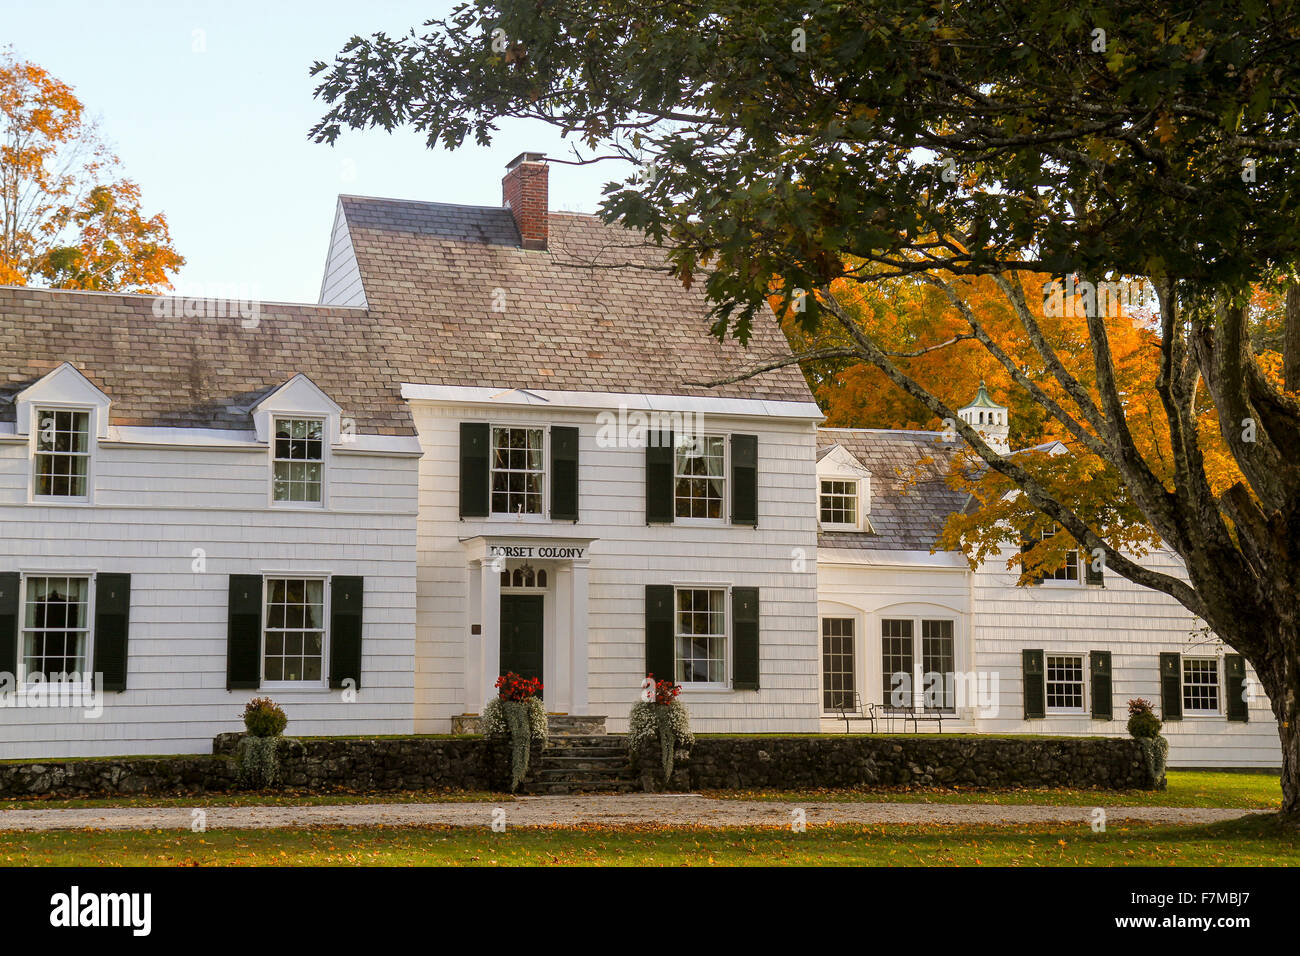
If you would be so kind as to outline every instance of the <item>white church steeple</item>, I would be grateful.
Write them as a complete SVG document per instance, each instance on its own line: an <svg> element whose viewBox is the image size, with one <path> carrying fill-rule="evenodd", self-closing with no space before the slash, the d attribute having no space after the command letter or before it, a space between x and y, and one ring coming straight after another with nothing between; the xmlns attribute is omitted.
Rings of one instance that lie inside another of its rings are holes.
<svg viewBox="0 0 1300 956"><path fill-rule="evenodd" d="M958 413L962 420L981 434L992 449L1001 454L1009 454L1009 430L1008 409L993 402L988 393L984 382L982 379L976 397L970 404L960 409Z"/></svg>

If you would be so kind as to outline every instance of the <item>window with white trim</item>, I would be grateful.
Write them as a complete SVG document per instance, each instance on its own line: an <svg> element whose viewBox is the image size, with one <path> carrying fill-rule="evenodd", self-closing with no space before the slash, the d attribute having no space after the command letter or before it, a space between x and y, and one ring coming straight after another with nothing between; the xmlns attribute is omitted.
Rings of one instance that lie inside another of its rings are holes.
<svg viewBox="0 0 1300 956"><path fill-rule="evenodd" d="M1190 658L1184 657L1182 661L1183 671L1183 708L1185 714L1216 715L1220 713L1220 702L1218 662L1215 658Z"/></svg>
<svg viewBox="0 0 1300 956"><path fill-rule="evenodd" d="M1079 655L1045 655L1045 698L1047 711L1059 713L1084 713L1084 681L1083 658Z"/></svg>
<svg viewBox="0 0 1300 956"><path fill-rule="evenodd" d="M853 618L838 618L828 617L822 619L822 644L824 711L830 712L841 706L852 708L855 704L855 622Z"/></svg>
<svg viewBox="0 0 1300 956"><path fill-rule="evenodd" d="M543 514L544 464L544 430L537 428L494 426L492 430L491 469L491 514Z"/></svg>
<svg viewBox="0 0 1300 956"><path fill-rule="evenodd" d="M676 593L675 636L676 680L680 684L701 683L723 684L726 680L726 590L719 588L678 588Z"/></svg>
<svg viewBox="0 0 1300 956"><path fill-rule="evenodd" d="M821 479L820 484L820 522L823 528L835 530L857 530L858 524L859 481L855 480L835 479Z"/></svg>
<svg viewBox="0 0 1300 956"><path fill-rule="evenodd" d="M1052 571L1043 572L1043 580L1067 581L1076 582L1080 581L1080 572L1079 553L1077 549L1073 549L1066 552L1064 565ZM1041 534L1042 540L1048 540L1054 537L1059 533L1063 533L1058 525L1050 529L1045 529Z"/></svg>
<svg viewBox="0 0 1300 956"><path fill-rule="evenodd" d="M703 436L683 433L675 436L674 468L675 514L677 518L724 519L726 439L722 436Z"/></svg>
<svg viewBox="0 0 1300 956"><path fill-rule="evenodd" d="M82 499L87 498L90 457L90 413L85 411L54 409L38 409L36 416L36 428L34 467L34 497Z"/></svg>
<svg viewBox="0 0 1300 956"><path fill-rule="evenodd" d="M37 680L60 682L85 679L90 654L90 578L85 576L24 576L22 651L19 679L22 683Z"/></svg>
<svg viewBox="0 0 1300 956"><path fill-rule="evenodd" d="M319 578L288 578L270 577L265 580L265 601L266 615L263 639L263 679L268 682L320 683L323 679L326 632L325 619L325 581Z"/></svg>
<svg viewBox="0 0 1300 956"><path fill-rule="evenodd" d="M273 464L273 497L276 502L307 503L321 503L323 499L324 441L324 420L294 417L277 417L274 421Z"/></svg>

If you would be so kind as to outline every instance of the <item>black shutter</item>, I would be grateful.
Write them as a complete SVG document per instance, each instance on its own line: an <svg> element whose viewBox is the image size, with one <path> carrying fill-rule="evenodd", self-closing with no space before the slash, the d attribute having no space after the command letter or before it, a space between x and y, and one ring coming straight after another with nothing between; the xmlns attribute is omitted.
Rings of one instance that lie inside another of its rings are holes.
<svg viewBox="0 0 1300 956"><path fill-rule="evenodd" d="M646 523L664 522L671 523L675 518L674 474L674 432L651 430L648 435L646 454Z"/></svg>
<svg viewBox="0 0 1300 956"><path fill-rule="evenodd" d="M101 573L96 576L96 607L94 627L94 671L103 675L103 689L110 691L125 691L127 683L128 661L128 642L131 582L129 574L113 573Z"/></svg>
<svg viewBox="0 0 1300 956"><path fill-rule="evenodd" d="M2 572L0 576L0 672L12 675L15 682L17 677L18 648L19 598L20 575L16 572Z"/></svg>
<svg viewBox="0 0 1300 956"><path fill-rule="evenodd" d="M1040 650L1022 650L1022 657L1024 719L1045 718L1045 689L1044 652Z"/></svg>
<svg viewBox="0 0 1300 956"><path fill-rule="evenodd" d="M1248 722L1249 718L1248 713L1248 702L1245 697L1246 681L1246 670L1244 657L1236 654L1227 654L1224 659L1225 673L1226 713L1228 721Z"/></svg>
<svg viewBox="0 0 1300 956"><path fill-rule="evenodd" d="M331 578L330 650L329 683L330 688L342 688L346 679L352 679L354 688L361 688L362 655L363 591L363 578L358 576L336 576Z"/></svg>
<svg viewBox="0 0 1300 956"><path fill-rule="evenodd" d="M645 664L646 674L653 675L656 680L675 681L674 616L674 588L670 585L646 585L645 590Z"/></svg>
<svg viewBox="0 0 1300 956"><path fill-rule="evenodd" d="M1112 662L1110 651L1089 651L1091 679L1092 717L1096 719L1109 720L1113 718Z"/></svg>
<svg viewBox="0 0 1300 956"><path fill-rule="evenodd" d="M489 475L490 427L487 423L473 422L461 422L460 427L460 474L459 511L460 517L487 517L489 513Z"/></svg>
<svg viewBox="0 0 1300 956"><path fill-rule="evenodd" d="M1079 555L1084 564L1085 574L1085 583L1089 586L1104 587L1104 552L1100 559L1103 566L1094 568L1098 558L1089 551L1081 549Z"/></svg>
<svg viewBox="0 0 1300 956"><path fill-rule="evenodd" d="M1020 549L1022 556L1032 549L1038 542L1029 538L1022 538ZM1044 577L1040 574L1034 576L1029 579L1028 584L1033 585L1037 585L1042 583ZM1023 571L1024 565L1021 566Z"/></svg>
<svg viewBox="0 0 1300 956"><path fill-rule="evenodd" d="M577 521L579 516L578 503L579 459L579 431L577 427L553 426L550 431L551 449L551 519Z"/></svg>
<svg viewBox="0 0 1300 956"><path fill-rule="evenodd" d="M1161 701L1161 718L1166 721L1182 719L1181 656L1177 653L1160 653L1159 658Z"/></svg>
<svg viewBox="0 0 1300 956"><path fill-rule="evenodd" d="M760 654L759 589L750 587L735 587L732 592L732 607L734 638L732 687L737 690L759 690Z"/></svg>
<svg viewBox="0 0 1300 956"><path fill-rule="evenodd" d="M731 524L758 526L757 488L758 440L754 435L733 434L730 439L731 455L732 510Z"/></svg>
<svg viewBox="0 0 1300 956"><path fill-rule="evenodd" d="M261 575L231 575L229 581L227 662L227 689L257 689L260 685L261 663L261 625L263 582Z"/></svg>

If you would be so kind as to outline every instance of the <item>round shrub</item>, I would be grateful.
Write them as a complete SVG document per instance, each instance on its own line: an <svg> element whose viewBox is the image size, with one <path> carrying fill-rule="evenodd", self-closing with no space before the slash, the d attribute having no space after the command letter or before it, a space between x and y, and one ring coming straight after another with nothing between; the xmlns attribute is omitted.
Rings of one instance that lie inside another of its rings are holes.
<svg viewBox="0 0 1300 956"><path fill-rule="evenodd" d="M287 716L282 708L275 704L273 700L264 697L251 699L246 705L242 716L248 733L255 737L276 737L282 734L287 724Z"/></svg>
<svg viewBox="0 0 1300 956"><path fill-rule="evenodd" d="M1139 698L1129 701L1129 716L1127 728L1132 736L1139 739L1153 739L1159 736L1162 726L1162 722L1155 714L1150 701Z"/></svg>

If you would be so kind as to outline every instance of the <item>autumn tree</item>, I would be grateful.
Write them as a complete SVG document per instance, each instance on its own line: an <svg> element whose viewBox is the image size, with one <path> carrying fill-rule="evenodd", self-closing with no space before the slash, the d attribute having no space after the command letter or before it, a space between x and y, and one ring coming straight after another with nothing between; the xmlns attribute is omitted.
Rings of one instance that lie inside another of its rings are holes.
<svg viewBox="0 0 1300 956"><path fill-rule="evenodd" d="M608 187L600 212L663 242L682 281L703 281L713 303L714 333L747 339L753 321L763 321L774 276L809 333L830 330L797 360L869 362L911 399L956 430L1021 499L1130 580L1173 596L1252 663L1279 719L1284 813L1300 819L1300 405L1299 356L1281 383L1269 376L1252 342L1251 301L1258 288L1286 289L1300 265L1300 57L1300 12L1294 5L1247 0L1027 2L1012 5L936 0L696 0L659 4L609 0L482 0L406 36L356 38L317 72L328 111L312 133L330 142L345 128L414 126L435 146L488 141L503 118L548 121L572 137L575 162L633 162L639 167ZM842 288L908 278L947 297L975 343L1120 486L1145 524L1183 560L1187 577L1161 573L1132 559L1121 541L1017 458L1000 455L956 416L952 399L920 385L842 303ZM1115 344L1100 308L1084 310L1090 380L1082 381L1041 326L1031 276L1093 283L1150 281L1156 296L1154 410L1168 439L1164 467L1144 452L1117 377ZM964 280L984 276L1000 291L1045 377L1031 377L966 299ZM1239 478L1220 490L1207 469L1203 410L1209 408ZM1300 356L1300 296L1287 290L1282 319L1282 355ZM754 355L753 374L792 359Z"/></svg>
<svg viewBox="0 0 1300 956"><path fill-rule="evenodd" d="M11 51L0 52L0 284L41 284L59 288L148 292L171 288L170 278L185 261L173 248L166 220L161 213L146 217L142 212L139 186L119 176L119 162L102 140L73 90L37 65L17 59Z"/></svg>

